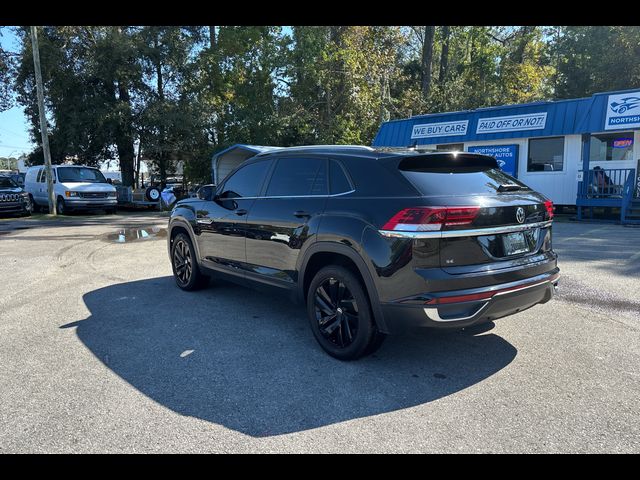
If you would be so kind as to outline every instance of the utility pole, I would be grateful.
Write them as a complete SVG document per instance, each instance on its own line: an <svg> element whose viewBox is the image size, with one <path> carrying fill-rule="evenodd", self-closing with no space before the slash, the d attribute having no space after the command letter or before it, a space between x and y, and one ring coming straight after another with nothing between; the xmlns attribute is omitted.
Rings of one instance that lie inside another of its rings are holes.
<svg viewBox="0 0 640 480"><path fill-rule="evenodd" d="M50 151L49 147L47 123L45 113L43 86L40 64L39 50L37 36L37 30L35 26L30 26L31 34L33 55L36 83L41 134L42 136L42 145L45 164L49 205L49 212L55 216L57 215L57 211L56 206L53 188L53 182Z"/></svg>

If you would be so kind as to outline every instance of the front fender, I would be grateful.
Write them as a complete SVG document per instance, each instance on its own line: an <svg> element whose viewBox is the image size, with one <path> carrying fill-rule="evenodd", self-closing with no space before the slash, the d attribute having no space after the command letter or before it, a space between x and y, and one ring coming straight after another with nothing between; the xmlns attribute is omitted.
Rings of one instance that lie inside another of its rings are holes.
<svg viewBox="0 0 640 480"><path fill-rule="evenodd" d="M195 249L198 262L200 264L200 255L198 243L196 240L197 230L198 228L196 220L196 209L191 205L179 205L174 208L171 214L169 221L167 239L167 245L170 256L173 231L176 227L181 227L186 230Z"/></svg>

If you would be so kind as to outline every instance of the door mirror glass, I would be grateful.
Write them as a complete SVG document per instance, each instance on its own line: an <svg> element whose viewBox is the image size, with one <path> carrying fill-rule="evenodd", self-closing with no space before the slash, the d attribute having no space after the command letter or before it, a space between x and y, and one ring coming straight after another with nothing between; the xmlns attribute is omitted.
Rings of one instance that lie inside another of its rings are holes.
<svg viewBox="0 0 640 480"><path fill-rule="evenodd" d="M197 193L197 198L201 199L199 200L204 200L209 201L213 199L213 195L215 191L215 186L213 185L205 185L200 188Z"/></svg>

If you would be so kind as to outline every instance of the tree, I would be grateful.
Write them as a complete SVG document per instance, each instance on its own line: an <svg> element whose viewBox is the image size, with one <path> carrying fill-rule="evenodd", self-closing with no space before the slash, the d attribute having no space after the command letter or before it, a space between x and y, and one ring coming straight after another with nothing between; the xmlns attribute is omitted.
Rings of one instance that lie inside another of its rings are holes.
<svg viewBox="0 0 640 480"><path fill-rule="evenodd" d="M433 51L435 31L435 26L424 26L424 32L421 63L422 71L422 93L425 98L428 98L431 86L432 71Z"/></svg>
<svg viewBox="0 0 640 480"><path fill-rule="evenodd" d="M51 141L52 161L57 164L70 158L80 163L97 165L102 161L118 157L124 185L133 185L134 140L132 100L133 92L141 86L141 70L136 62L137 48L134 28L116 26L111 27L43 27L40 42L42 70L47 102L47 109L51 116ZM22 48L17 68L16 83L18 98L32 124L31 134L34 139L40 135L35 102L32 53L25 26L17 30L22 40ZM41 155L37 149L30 157L31 161L39 162Z"/></svg>
<svg viewBox="0 0 640 480"><path fill-rule="evenodd" d="M0 112L9 109L13 104L13 94L11 86L11 72L13 61L12 54L1 47L0 48ZM0 38L2 35L2 29L0 26Z"/></svg>
<svg viewBox="0 0 640 480"><path fill-rule="evenodd" d="M599 91L618 90L633 88L640 85L640 26L566 26L557 28L556 35L552 37L551 47L557 63L557 72L555 77L557 98L571 98L587 96Z"/></svg>

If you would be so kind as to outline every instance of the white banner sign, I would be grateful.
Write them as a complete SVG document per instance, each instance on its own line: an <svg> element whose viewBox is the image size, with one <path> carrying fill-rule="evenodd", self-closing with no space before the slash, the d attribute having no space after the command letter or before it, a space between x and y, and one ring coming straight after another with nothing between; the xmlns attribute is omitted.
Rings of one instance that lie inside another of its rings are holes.
<svg viewBox="0 0 640 480"><path fill-rule="evenodd" d="M510 131L533 130L545 129L547 112L538 113L517 115L497 117L483 118L479 119L476 132L478 134L496 133Z"/></svg>
<svg viewBox="0 0 640 480"><path fill-rule="evenodd" d="M605 130L632 128L640 128L640 91L621 94L609 95L606 109Z"/></svg>
<svg viewBox="0 0 640 480"><path fill-rule="evenodd" d="M468 124L468 120L462 120L464 121L445 122L426 124L414 125L413 128L411 138L414 139L421 138L466 135Z"/></svg>

